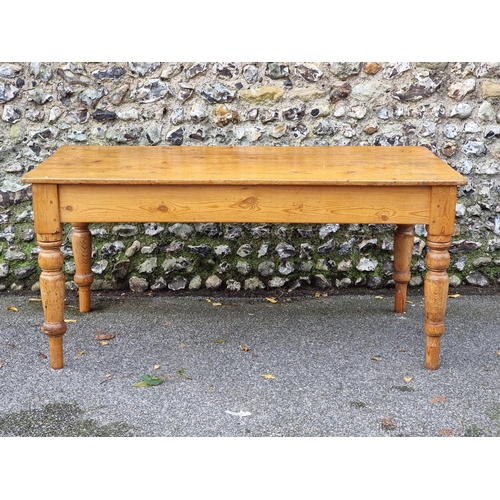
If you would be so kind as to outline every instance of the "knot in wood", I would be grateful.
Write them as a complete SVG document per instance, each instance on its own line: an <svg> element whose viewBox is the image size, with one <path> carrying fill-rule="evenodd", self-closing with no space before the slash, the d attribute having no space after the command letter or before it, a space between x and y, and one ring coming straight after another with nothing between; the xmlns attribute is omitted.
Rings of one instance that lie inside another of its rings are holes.
<svg viewBox="0 0 500 500"><path fill-rule="evenodd" d="M257 205L258 201L257 197L253 196L250 196L245 199L240 203L240 207L246 209L252 209Z"/></svg>

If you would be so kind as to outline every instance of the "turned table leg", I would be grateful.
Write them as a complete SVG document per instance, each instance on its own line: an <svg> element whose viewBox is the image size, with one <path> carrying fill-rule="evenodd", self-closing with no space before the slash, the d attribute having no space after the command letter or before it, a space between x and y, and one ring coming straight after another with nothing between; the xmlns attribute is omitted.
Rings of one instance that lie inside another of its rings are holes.
<svg viewBox="0 0 500 500"><path fill-rule="evenodd" d="M404 313L406 308L407 286L411 276L410 272L412 257L414 242L414 225L398 225L395 231L394 238L394 267L393 278L395 282L395 294L394 311L398 313Z"/></svg>
<svg viewBox="0 0 500 500"><path fill-rule="evenodd" d="M91 304L90 287L93 281L93 275L91 269L92 247L92 236L88 228L88 223L73 223L74 230L72 237L72 244L74 256L76 271L74 276L74 280L79 289L79 306L80 312L88 312L91 308Z"/></svg>
<svg viewBox="0 0 500 500"><path fill-rule="evenodd" d="M51 241L39 241L39 245L41 249L38 257L38 261L41 269L40 282L41 299L44 312L45 321L42 327L42 331L48 336L50 357L52 368L59 369L63 367L63 346L62 337L66 331L67 327L64 318L65 280L64 276L61 270L63 262L63 256L60 250L61 240Z"/></svg>
<svg viewBox="0 0 500 500"><path fill-rule="evenodd" d="M426 356L425 366L429 369L437 369L439 365L440 345L440 340L445 328L444 321L448 294L449 278L446 270L450 262L450 256L448 251L451 241L451 237L447 237L428 235L427 240L428 251L426 257L427 272L424 283L425 309Z"/></svg>
<svg viewBox="0 0 500 500"><path fill-rule="evenodd" d="M59 215L57 186L46 184L33 185L33 198L35 225L38 243L41 249L38 258L39 265L41 269L40 282L40 289L45 321L41 329L48 336L51 366L55 369L63 368L63 336L67 328L64 318L65 280L62 270L63 256L60 249L62 242L62 233Z"/></svg>
<svg viewBox="0 0 500 500"><path fill-rule="evenodd" d="M426 261L427 271L424 283L425 322L424 326L426 337L426 347L425 368L434 370L439 367L440 341L445 328L444 321L448 295L449 281L447 270L450 263L450 255L448 250L450 246L454 228L456 197L457 192L456 187L443 186L431 188L430 221L427 227L427 248Z"/></svg>

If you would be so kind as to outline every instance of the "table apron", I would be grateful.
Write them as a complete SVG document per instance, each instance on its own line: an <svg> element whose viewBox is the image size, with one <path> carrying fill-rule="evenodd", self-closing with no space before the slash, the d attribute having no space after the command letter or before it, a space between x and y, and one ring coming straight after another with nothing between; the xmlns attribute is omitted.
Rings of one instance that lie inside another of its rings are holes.
<svg viewBox="0 0 500 500"><path fill-rule="evenodd" d="M304 223L341 223L412 224L428 224L431 210L431 186L389 186L263 185L217 185L213 184L193 185L106 185L60 184L58 188L60 222L189 222Z"/></svg>

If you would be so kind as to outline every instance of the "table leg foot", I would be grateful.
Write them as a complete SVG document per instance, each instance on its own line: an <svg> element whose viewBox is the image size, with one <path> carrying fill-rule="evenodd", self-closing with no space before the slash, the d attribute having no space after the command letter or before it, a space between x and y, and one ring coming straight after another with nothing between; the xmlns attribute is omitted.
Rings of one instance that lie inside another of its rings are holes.
<svg viewBox="0 0 500 500"><path fill-rule="evenodd" d="M411 265L414 242L414 225L398 225L394 234L394 267L393 278L395 282L395 294L394 311L398 313L404 313L406 308L407 286L411 276Z"/></svg>
<svg viewBox="0 0 500 500"><path fill-rule="evenodd" d="M60 250L61 240L56 241L38 241L41 248L38 259L41 270L40 281L40 289L45 321L42 327L42 331L47 335L49 342L50 359L52 368L57 369L62 369L64 364L63 357L62 338L67 328L64 318L65 282L64 276L62 272L63 256Z"/></svg>
<svg viewBox="0 0 500 500"><path fill-rule="evenodd" d="M51 365L52 369L61 369L64 367L63 346L63 340L62 336L54 337L48 336L49 346L49 350Z"/></svg>
<svg viewBox="0 0 500 500"><path fill-rule="evenodd" d="M431 336L427 336L426 341L426 353L425 368L432 370L436 370L439 368L440 346L440 337Z"/></svg>
<svg viewBox="0 0 500 500"><path fill-rule="evenodd" d="M88 228L88 223L73 223L74 230L72 236L72 244L74 256L76 272L74 276L74 280L78 287L79 293L79 306L80 312L88 312L91 308L91 296L90 287L93 282L93 274L91 270L92 248L92 236Z"/></svg>
<svg viewBox="0 0 500 500"><path fill-rule="evenodd" d="M437 369L439 365L440 347L440 338L444 331L444 320L448 295L449 279L448 275L446 271L450 262L450 256L448 251L451 241L451 237L447 236L438 236L428 235L427 240L428 251L426 257L426 262L428 270L424 283L425 316L426 352L425 368L433 370Z"/></svg>

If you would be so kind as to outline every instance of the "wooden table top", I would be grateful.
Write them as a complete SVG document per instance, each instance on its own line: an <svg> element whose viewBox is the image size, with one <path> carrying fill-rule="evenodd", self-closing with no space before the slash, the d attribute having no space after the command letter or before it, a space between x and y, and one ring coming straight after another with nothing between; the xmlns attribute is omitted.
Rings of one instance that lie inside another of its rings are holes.
<svg viewBox="0 0 500 500"><path fill-rule="evenodd" d="M407 186L465 185L467 180L424 146L241 146L64 146L22 177L23 183L67 184L106 184L201 185L205 184L270 185L385 185Z"/></svg>

